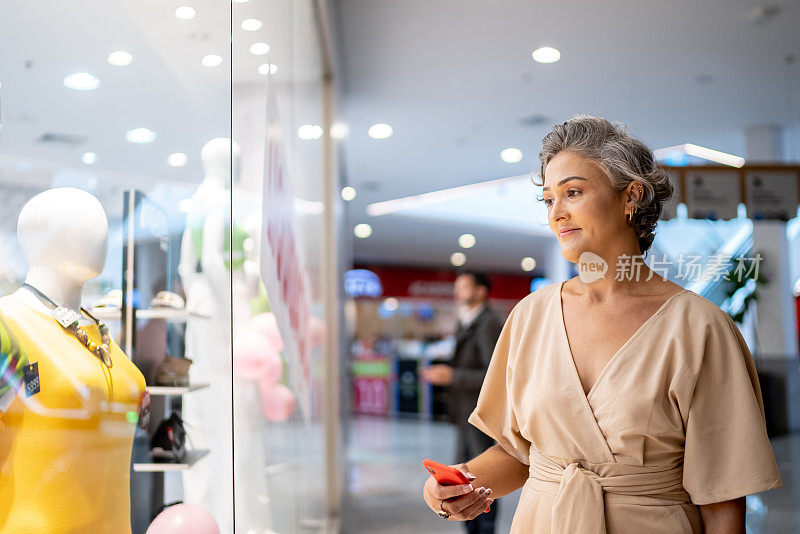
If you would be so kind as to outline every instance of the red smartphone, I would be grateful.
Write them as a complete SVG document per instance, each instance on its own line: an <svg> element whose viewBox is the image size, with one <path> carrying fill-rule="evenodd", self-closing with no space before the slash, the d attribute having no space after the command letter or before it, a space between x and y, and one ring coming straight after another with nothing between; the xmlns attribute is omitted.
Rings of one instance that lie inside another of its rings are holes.
<svg viewBox="0 0 800 534"><path fill-rule="evenodd" d="M470 482L462 472L455 468L429 459L425 459L422 464L425 469L429 471L439 484L446 485L455 485L470 484ZM484 511L487 512L490 510L490 506Z"/></svg>

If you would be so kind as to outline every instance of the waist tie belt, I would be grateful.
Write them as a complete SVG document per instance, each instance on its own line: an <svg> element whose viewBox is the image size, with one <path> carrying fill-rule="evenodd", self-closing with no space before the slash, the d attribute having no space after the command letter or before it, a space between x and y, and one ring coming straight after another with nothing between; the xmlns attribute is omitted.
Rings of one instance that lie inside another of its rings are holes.
<svg viewBox="0 0 800 534"><path fill-rule="evenodd" d="M682 484L682 465L674 468L636 466L614 463L592 464L594 470L582 468L578 463L572 463L564 467L531 449L529 483L535 490L555 495L555 501L552 511L551 534L606 534L604 499L622 504L655 505L674 505L691 501Z"/></svg>

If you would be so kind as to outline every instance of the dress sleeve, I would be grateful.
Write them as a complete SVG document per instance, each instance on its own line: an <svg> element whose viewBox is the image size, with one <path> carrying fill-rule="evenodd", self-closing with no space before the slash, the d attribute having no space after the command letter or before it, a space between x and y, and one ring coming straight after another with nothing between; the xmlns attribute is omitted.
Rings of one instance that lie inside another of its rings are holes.
<svg viewBox="0 0 800 534"><path fill-rule="evenodd" d="M492 355L480 392L476 407L471 414L468 420L471 424L495 440L509 454L524 464L529 465L530 442L521 435L518 422L508 387L510 383L513 370L514 353L516 349L513 339L513 323L517 308L514 308L506 321Z"/></svg>
<svg viewBox="0 0 800 534"><path fill-rule="evenodd" d="M721 312L720 320L712 322L705 339L704 352L686 421L683 484L693 503L700 505L726 501L782 486L775 458L767 435L761 394L755 366L748 348L737 326L727 314Z"/></svg>

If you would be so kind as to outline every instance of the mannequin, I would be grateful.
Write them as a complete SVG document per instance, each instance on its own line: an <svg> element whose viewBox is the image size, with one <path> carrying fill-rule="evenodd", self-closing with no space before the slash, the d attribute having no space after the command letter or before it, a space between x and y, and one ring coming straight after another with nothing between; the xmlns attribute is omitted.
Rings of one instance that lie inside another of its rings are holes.
<svg viewBox="0 0 800 534"><path fill-rule="evenodd" d="M36 365L37 388L33 394L20 390L0 418L0 532L50 533L62 532L130 533L129 473L132 442L145 383L144 377L113 341L103 336L95 321L84 315L77 321L90 342L108 348L108 360L100 359L70 330L61 325L52 314L54 307L48 300L79 315L83 283L101 273L105 262L108 242L108 222L100 202L90 194L74 188L56 188L37 195L22 208L18 223L18 239L29 266L24 287L0 300L0 312L27 353L29 362Z"/></svg>
<svg viewBox="0 0 800 534"><path fill-rule="evenodd" d="M228 138L216 138L206 143L200 152L205 176L192 198L182 242L179 270L186 295L186 308L191 312L208 318L190 317L186 329L186 356L194 361L190 371L190 381L209 383L209 388L183 397L183 417L189 427L189 438L196 449L210 449L209 456L183 473L184 501L202 507L211 513L224 533L232 532L232 465L230 452L232 427L231 418L231 309L230 300L231 268L239 264L239 249L235 225L233 245L230 240L231 224L230 206L231 160L237 168L240 148Z"/></svg>
<svg viewBox="0 0 800 534"><path fill-rule="evenodd" d="M82 289L85 282L99 275L105 264L108 246L108 222L101 204L96 198L84 191L72 188L58 188L41 193L29 201L21 211L17 226L18 239L29 266L25 282L38 289L58 303L79 314ZM43 313L50 313L50 308L30 290L22 288L16 294L26 305ZM81 324L91 324L91 320L81 315ZM64 229L73 229L67 233Z"/></svg>

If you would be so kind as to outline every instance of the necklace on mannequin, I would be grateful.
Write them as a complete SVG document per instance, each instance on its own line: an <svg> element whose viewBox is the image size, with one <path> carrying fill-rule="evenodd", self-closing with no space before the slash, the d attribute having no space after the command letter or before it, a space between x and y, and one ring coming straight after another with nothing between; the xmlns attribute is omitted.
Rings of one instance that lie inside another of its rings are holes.
<svg viewBox="0 0 800 534"><path fill-rule="evenodd" d="M53 307L51 314L64 329L69 331L91 352L110 369L113 365L110 355L110 350L111 338L108 327L85 309L81 306L80 310L97 324L99 330L101 335L102 343L99 345L90 340L86 332L79 325L79 314L65 307L60 306L38 289L27 283L23 283L20 287L24 287L32 292L38 297Z"/></svg>

